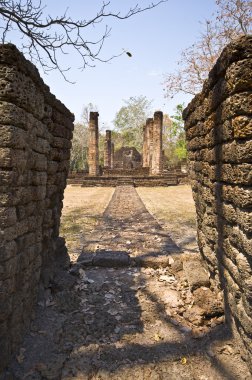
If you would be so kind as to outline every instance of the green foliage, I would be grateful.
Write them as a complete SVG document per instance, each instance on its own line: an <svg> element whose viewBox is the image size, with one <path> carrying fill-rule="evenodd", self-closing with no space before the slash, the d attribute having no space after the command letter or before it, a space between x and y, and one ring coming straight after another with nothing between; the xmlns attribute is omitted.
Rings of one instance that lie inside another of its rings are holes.
<svg viewBox="0 0 252 380"><path fill-rule="evenodd" d="M146 122L146 120L149 115L150 108L152 101L149 101L146 97L141 95L137 97L131 97L127 100L124 100L125 105L118 111L115 117L114 123L115 127L115 131L113 134L113 138L115 139L116 147L121 146L130 146L134 147L139 150L143 149L142 148L143 138L143 126Z"/></svg>
<svg viewBox="0 0 252 380"><path fill-rule="evenodd" d="M84 106L82 114L82 120L80 123L76 123L73 134L71 154L70 161L70 171L77 170L79 171L88 169L88 133L89 111L96 111L97 107L91 103L87 104L89 105Z"/></svg>
<svg viewBox="0 0 252 380"><path fill-rule="evenodd" d="M75 125L72 142L72 145L70 161L70 170L83 170L87 169L87 165L88 145L88 127L80 123L75 124Z"/></svg>
<svg viewBox="0 0 252 380"><path fill-rule="evenodd" d="M175 114L170 117L169 119L168 115L164 115L164 127L163 140L165 155L167 158L167 164L172 166L179 164L182 160L186 159L187 155L186 145L185 138L184 124L182 114L184 108L184 104L178 104L175 109Z"/></svg>

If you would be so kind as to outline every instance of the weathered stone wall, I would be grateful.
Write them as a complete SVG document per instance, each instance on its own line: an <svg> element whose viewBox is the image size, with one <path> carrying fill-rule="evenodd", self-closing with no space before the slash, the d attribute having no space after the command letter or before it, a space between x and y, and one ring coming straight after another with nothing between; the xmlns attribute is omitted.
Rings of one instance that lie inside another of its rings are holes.
<svg viewBox="0 0 252 380"><path fill-rule="evenodd" d="M195 97L184 112L186 135L191 179L194 199L196 204L198 229L198 242L201 253L207 262L213 278L219 274L221 285L224 291L226 317L227 321L241 337L245 345L252 368L252 218L251 214L252 204L252 139L252 36L242 38L227 46L211 72L203 87L203 91Z"/></svg>
<svg viewBox="0 0 252 380"><path fill-rule="evenodd" d="M114 152L114 168L117 169L132 169L141 168L142 166L142 157L135 147L121 147L121 148Z"/></svg>
<svg viewBox="0 0 252 380"><path fill-rule="evenodd" d="M60 248L64 248L64 241L58 237L63 195L68 171L74 116L50 92L48 87L43 83L35 66L26 60L13 44L0 45L0 372L7 363L10 356L20 342L23 334L29 323L36 298L43 269L51 265Z"/></svg>

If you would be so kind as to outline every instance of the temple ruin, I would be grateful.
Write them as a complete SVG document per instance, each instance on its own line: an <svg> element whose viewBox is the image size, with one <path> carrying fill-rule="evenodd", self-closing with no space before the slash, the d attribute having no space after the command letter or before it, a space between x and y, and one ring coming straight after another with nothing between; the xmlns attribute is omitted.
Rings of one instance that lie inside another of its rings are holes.
<svg viewBox="0 0 252 380"><path fill-rule="evenodd" d="M29 328L41 287L48 287L53 277L52 273L60 266L67 267L67 258L64 240L58 236L64 191L67 182L74 116L50 91L41 78L37 69L11 44L4 44L0 46L1 70L0 114L1 126L0 153L1 164L0 173L0 281L1 285L0 304L0 372L6 368L13 354L17 355L25 333ZM225 308L225 320L230 333L238 336L244 349L241 354L252 370L252 288L251 193L252 127L251 123L252 109L251 53L252 37L246 36L235 41L225 48L205 83L202 92L193 99L184 112L185 125L191 181L197 214L197 228L199 249L211 275L210 283L219 282L224 294ZM126 178L134 185L150 186L176 184L178 179L166 173L162 167L162 113L157 111L153 119L148 119L145 127L143 160L140 168L116 169L112 143L111 141L110 165L106 175L100 175L98 140L98 112L90 112L89 133L89 176L72 177L72 182L84 185L116 186L119 182L114 170L120 171L119 179ZM58 335L64 334L63 328ZM157 344L162 346L162 341Z"/></svg>
<svg viewBox="0 0 252 380"><path fill-rule="evenodd" d="M89 165L89 175L87 176L83 173L79 173L69 174L68 183L82 183L86 186L116 186L121 177L120 183L130 183L136 186L140 185L144 186L161 185L159 186L175 185L187 177L186 173L179 172L173 172L164 170L164 156L162 136L163 134L163 113L160 111L155 111L153 118L148 118L143 129L143 140L142 155L135 147L123 146L115 151L111 130L106 130L105 134L104 151L104 163L103 168L99 167L99 143L98 112L90 112L89 129L88 163Z"/></svg>

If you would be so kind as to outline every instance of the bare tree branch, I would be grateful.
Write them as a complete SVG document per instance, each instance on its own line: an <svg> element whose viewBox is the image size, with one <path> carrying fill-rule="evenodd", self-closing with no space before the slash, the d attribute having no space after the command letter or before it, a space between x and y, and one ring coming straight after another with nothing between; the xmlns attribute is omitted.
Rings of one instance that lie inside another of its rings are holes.
<svg viewBox="0 0 252 380"><path fill-rule="evenodd" d="M106 62L125 53L125 50L121 53L103 59L100 54L106 39L110 36L111 28L106 24L104 30L99 39L91 41L86 37L89 31L89 27L93 27L107 19L115 18L113 19L125 20L135 15L154 8L169 0L161 0L151 3L147 6L142 8L137 4L130 8L124 15L120 11L114 12L109 10L110 5L110 1L104 1L101 7L98 11L95 16L87 20L86 19L74 20L68 14L68 9L60 16L54 18L49 15L45 15L45 6L42 6L41 0L0 0L0 32L2 29L1 39L2 43L10 42L8 39L9 32L14 30L20 32L23 40L21 47L24 53L28 54L31 59L42 66L45 72L56 69L66 78L64 73L70 69L70 67L63 68L60 63L62 55L68 54L72 49L81 57L82 63L81 68L83 69L89 66L93 66L95 61Z"/></svg>
<svg viewBox="0 0 252 380"><path fill-rule="evenodd" d="M201 89L205 79L207 78L209 72L219 56L225 45L243 34L248 34L252 32L252 0L216 0L217 7L217 12L211 20L206 20L202 23L203 27L203 31L196 42L181 53L181 58L178 64L179 68L176 72L165 74L164 85L165 96L170 98L179 93L183 93L193 95L197 94Z"/></svg>

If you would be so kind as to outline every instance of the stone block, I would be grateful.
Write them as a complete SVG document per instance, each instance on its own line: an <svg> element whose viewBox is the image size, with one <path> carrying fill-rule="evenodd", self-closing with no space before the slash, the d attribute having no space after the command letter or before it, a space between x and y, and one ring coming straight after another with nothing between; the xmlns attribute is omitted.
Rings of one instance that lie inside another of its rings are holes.
<svg viewBox="0 0 252 380"><path fill-rule="evenodd" d="M230 93L245 91L251 86L252 80L252 68L251 59L244 59L244 60L232 63L228 68L225 75L225 78L227 82L229 89Z"/></svg>
<svg viewBox="0 0 252 380"><path fill-rule="evenodd" d="M95 254L93 258L93 265L95 266L108 267L124 267L129 265L129 256L127 253L123 252L116 252L100 251Z"/></svg>
<svg viewBox="0 0 252 380"><path fill-rule="evenodd" d="M38 137L39 136L35 135L32 141L31 146L34 151L38 153L47 155L49 153L50 149L50 145L48 141L46 139Z"/></svg>
<svg viewBox="0 0 252 380"><path fill-rule="evenodd" d="M17 219L16 211L15 207L0 207L0 228L5 228L10 226L16 223Z"/></svg>
<svg viewBox="0 0 252 380"><path fill-rule="evenodd" d="M1 243L0 248L0 263L7 261L12 258L17 254L18 248L16 241L12 240L13 241Z"/></svg>
<svg viewBox="0 0 252 380"><path fill-rule="evenodd" d="M228 143L223 145L221 149L221 158L223 162L232 163L232 162L237 163L248 163L252 162L252 141L240 142L232 141L234 142Z"/></svg>
<svg viewBox="0 0 252 380"><path fill-rule="evenodd" d="M1 147L6 147L19 149L23 149L27 147L27 135L25 131L19 128L9 125L0 125L1 141Z"/></svg>
<svg viewBox="0 0 252 380"><path fill-rule="evenodd" d="M222 164L220 168L220 179L225 182L229 184L233 184L250 185L252 184L252 174L251 165L249 164L242 164L238 165L230 164Z"/></svg>
<svg viewBox="0 0 252 380"><path fill-rule="evenodd" d="M221 192L221 197L224 201L228 201L233 203L240 207L251 207L252 205L252 201L251 190L245 187L241 186L235 186L223 184Z"/></svg>
<svg viewBox="0 0 252 380"><path fill-rule="evenodd" d="M232 121L232 123L234 131L234 137L237 139L247 138L252 136L252 120L251 116L246 116L242 115L235 117Z"/></svg>
<svg viewBox="0 0 252 380"><path fill-rule="evenodd" d="M32 157L30 159L29 164L29 168L33 170L42 171L44 172L47 171L47 157L44 155L33 151L32 153Z"/></svg>
<svg viewBox="0 0 252 380"><path fill-rule="evenodd" d="M223 315L224 313L223 301L222 297L217 298L217 294L208 288L204 287L201 287L196 289L193 293L194 300L194 304L199 307L204 311L203 315L207 317L211 317Z"/></svg>
<svg viewBox="0 0 252 380"><path fill-rule="evenodd" d="M185 260L183 263L183 269L189 285L191 290L192 291L202 286L206 286L206 287L210 286L209 275L207 271L204 267L204 266L200 260Z"/></svg>

